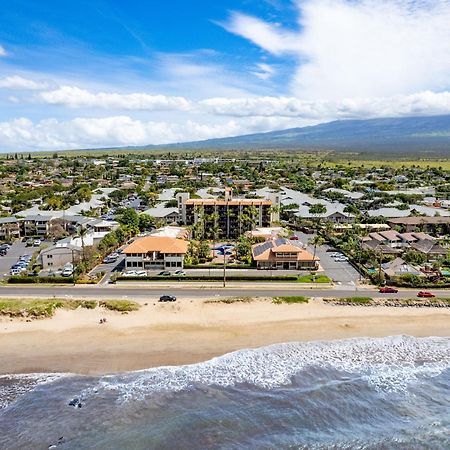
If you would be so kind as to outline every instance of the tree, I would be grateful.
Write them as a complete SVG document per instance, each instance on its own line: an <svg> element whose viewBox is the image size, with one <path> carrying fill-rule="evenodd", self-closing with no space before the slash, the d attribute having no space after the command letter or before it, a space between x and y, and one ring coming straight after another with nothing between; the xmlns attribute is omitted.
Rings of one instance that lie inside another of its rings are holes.
<svg viewBox="0 0 450 450"><path fill-rule="evenodd" d="M139 228L140 219L138 213L132 208L127 208L120 211L118 216L118 220L121 224L126 225L132 226L136 228Z"/></svg>
<svg viewBox="0 0 450 450"><path fill-rule="evenodd" d="M139 217L139 221L138 226L140 231L144 231L150 229L151 226L154 226L155 220L153 217L147 214L140 214Z"/></svg>
<svg viewBox="0 0 450 450"><path fill-rule="evenodd" d="M409 250L403 254L403 260L409 264L417 265L421 265L423 264L427 261L427 257L424 254L414 250Z"/></svg>
<svg viewBox="0 0 450 450"><path fill-rule="evenodd" d="M324 239L319 235L316 235L309 240L309 244L314 246L313 255L313 261L315 261L317 246L319 246L323 244L324 243Z"/></svg>

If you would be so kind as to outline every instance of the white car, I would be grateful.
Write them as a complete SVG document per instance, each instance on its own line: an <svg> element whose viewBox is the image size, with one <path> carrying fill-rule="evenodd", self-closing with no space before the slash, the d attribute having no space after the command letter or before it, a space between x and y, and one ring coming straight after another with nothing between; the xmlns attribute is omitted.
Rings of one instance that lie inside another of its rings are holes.
<svg viewBox="0 0 450 450"><path fill-rule="evenodd" d="M141 271L136 271L136 275L134 276L141 277L147 276L147 271L143 270L139 270Z"/></svg>
<svg viewBox="0 0 450 450"><path fill-rule="evenodd" d="M61 276L65 277L69 277L73 275L73 269L71 268L66 268L61 272Z"/></svg>
<svg viewBox="0 0 450 450"><path fill-rule="evenodd" d="M10 270L10 275L14 276L16 275L20 275L22 271L21 269L15 268Z"/></svg>
<svg viewBox="0 0 450 450"><path fill-rule="evenodd" d="M124 272L123 271L122 276L127 277L132 277L137 276L137 271L133 270L129 270L129 271Z"/></svg>

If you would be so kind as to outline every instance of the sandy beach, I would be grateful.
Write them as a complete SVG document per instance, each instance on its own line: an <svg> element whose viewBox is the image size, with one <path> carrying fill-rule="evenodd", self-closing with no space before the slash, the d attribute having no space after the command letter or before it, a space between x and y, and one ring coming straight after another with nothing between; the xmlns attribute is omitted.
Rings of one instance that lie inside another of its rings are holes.
<svg viewBox="0 0 450 450"><path fill-rule="evenodd" d="M98 374L143 369L156 366L188 364L203 361L235 350L293 341L329 340L363 336L374 337L403 334L415 336L446 336L450 334L450 308L401 308L346 306L333 306L316 299L307 304L275 305L269 300L256 300L250 303L237 303L229 304L193 299L170 304L153 303L143 304L139 311L125 314L97 309L58 310L53 318L29 322L4 317L0 319L0 373L68 372L86 374ZM99 325L100 318L107 318L106 324Z"/></svg>

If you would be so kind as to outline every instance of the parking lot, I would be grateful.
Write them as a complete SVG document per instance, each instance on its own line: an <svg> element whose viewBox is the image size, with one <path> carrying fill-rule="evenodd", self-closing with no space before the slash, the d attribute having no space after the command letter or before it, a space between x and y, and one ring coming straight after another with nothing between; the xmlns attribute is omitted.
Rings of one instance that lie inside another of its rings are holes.
<svg viewBox="0 0 450 450"><path fill-rule="evenodd" d="M336 262L329 252L327 252L331 247L325 244L317 247L316 254L320 259L320 264L324 270L324 273L337 283L355 285L358 280L359 280L360 276L359 272L347 261L340 262ZM303 233L299 232L295 232L301 242L307 245L307 250L312 253L314 252L313 246L309 245L308 242L313 235Z"/></svg>
<svg viewBox="0 0 450 450"><path fill-rule="evenodd" d="M9 276L10 267L18 261L19 257L25 254L32 255L38 248L31 247L27 247L25 243L18 240L13 243L11 247L8 251L6 256L0 256L0 278L4 278L5 276Z"/></svg>
<svg viewBox="0 0 450 450"><path fill-rule="evenodd" d="M94 276L98 273L105 272L106 276L103 279L101 284L105 284L108 283L112 274L118 272L122 272L124 269L125 261L125 257L121 254L115 262L107 264L102 263L95 267L88 275Z"/></svg>

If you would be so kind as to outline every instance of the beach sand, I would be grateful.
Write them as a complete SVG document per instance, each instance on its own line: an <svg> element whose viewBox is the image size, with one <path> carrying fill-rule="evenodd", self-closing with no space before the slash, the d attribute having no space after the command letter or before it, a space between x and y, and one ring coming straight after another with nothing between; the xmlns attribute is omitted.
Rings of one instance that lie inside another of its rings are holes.
<svg viewBox="0 0 450 450"><path fill-rule="evenodd" d="M311 300L309 304L274 305L270 300L256 300L250 303L209 303L199 299L184 299L175 303L165 304L150 302L136 312L124 314L98 309L58 310L53 318L28 322L24 320L0 318L0 373L67 372L85 374L100 374L143 369L158 366L195 363L236 350L284 342L340 339L354 337L378 337L403 334L415 336L448 336L450 332L450 308L404 308L341 306L326 305L319 299ZM100 325L99 318L107 317L107 323Z"/></svg>

